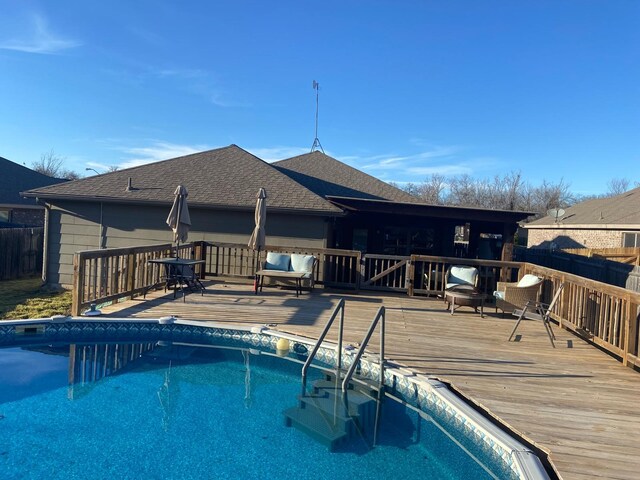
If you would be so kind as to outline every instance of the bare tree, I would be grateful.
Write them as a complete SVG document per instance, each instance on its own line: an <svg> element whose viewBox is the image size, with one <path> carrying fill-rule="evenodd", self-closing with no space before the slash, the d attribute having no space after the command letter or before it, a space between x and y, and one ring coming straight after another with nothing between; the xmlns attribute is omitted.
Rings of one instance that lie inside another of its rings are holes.
<svg viewBox="0 0 640 480"><path fill-rule="evenodd" d="M552 208L566 207L572 204L574 200L573 196L569 190L569 184L565 183L562 178L559 183L555 184L549 182L545 179L542 184L542 185L534 189L533 195L534 199L534 210L538 212L538 214L542 215L546 214L546 211Z"/></svg>
<svg viewBox="0 0 640 480"><path fill-rule="evenodd" d="M625 178L613 178L607 182L608 190L606 196L614 196L619 195L629 190L630 180Z"/></svg>
<svg viewBox="0 0 640 480"><path fill-rule="evenodd" d="M430 204L437 205L443 204L444 202L443 194L446 186L445 177L439 174L432 174L425 182L417 186L417 192L421 199Z"/></svg>
<svg viewBox="0 0 640 480"><path fill-rule="evenodd" d="M32 169L39 173L52 177L58 178L62 178L70 180L75 180L81 178L78 173L68 169L63 168L63 163L66 157L62 157L55 153L52 148L50 151L41 155L40 160L32 163Z"/></svg>
<svg viewBox="0 0 640 480"><path fill-rule="evenodd" d="M61 171L64 159L55 153L53 149L48 152L41 155L40 160L32 163L32 168L37 172L47 176L59 178L59 175Z"/></svg>
<svg viewBox="0 0 640 480"><path fill-rule="evenodd" d="M522 208L522 194L525 186L522 177L521 172L514 172L512 171L501 180L501 185L503 189L503 208L509 210L516 210Z"/></svg>
<svg viewBox="0 0 640 480"><path fill-rule="evenodd" d="M107 167L107 172L114 172L119 170L119 166L115 165L111 165Z"/></svg>

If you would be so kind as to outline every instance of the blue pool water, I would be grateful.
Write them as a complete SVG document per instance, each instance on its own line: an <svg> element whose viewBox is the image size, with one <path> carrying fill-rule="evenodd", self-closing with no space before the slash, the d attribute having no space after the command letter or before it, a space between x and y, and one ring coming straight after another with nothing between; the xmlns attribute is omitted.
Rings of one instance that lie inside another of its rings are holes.
<svg viewBox="0 0 640 480"><path fill-rule="evenodd" d="M459 479L508 478L509 473L500 470L470 445L454 443L433 422L413 410L389 398L383 402L378 445L371 449L363 439L343 446L331 454L326 447L295 428L286 428L282 411L296 405L300 389L300 364L248 350L143 344L13 347L0 349L0 479L172 478L287 479L319 478L338 479L348 478ZM312 369L310 383L323 373Z"/></svg>

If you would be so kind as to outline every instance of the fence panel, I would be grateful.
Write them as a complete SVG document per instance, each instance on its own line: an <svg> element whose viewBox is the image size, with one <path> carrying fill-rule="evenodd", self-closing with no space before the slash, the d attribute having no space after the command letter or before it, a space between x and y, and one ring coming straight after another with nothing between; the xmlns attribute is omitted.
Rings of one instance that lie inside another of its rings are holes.
<svg viewBox="0 0 640 480"><path fill-rule="evenodd" d="M0 280L17 279L41 274L42 268L43 246L43 227L36 227L32 228L4 228L0 229Z"/></svg>

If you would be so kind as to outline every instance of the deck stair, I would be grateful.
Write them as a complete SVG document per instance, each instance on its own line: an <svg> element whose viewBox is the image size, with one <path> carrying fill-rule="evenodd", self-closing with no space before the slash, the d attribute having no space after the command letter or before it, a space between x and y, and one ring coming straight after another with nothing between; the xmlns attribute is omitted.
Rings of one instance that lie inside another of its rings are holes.
<svg viewBox="0 0 640 480"><path fill-rule="evenodd" d="M305 433L318 442L327 446L330 451L354 442L364 443L368 446L375 427L377 400L370 395L371 391L369 386L362 386L351 381L347 392L343 393L340 382L336 382L334 378L328 377L324 380L317 380L310 391L298 397L298 405L284 411L285 425L294 427Z"/></svg>

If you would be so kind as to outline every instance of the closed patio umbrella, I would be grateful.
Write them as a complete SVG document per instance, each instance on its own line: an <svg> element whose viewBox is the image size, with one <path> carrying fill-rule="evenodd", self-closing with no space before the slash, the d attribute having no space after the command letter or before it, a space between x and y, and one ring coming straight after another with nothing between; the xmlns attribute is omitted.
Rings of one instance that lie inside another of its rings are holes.
<svg viewBox="0 0 640 480"><path fill-rule="evenodd" d="M257 252L256 263L259 262L259 256L261 249L265 248L266 240L265 226L266 220L266 202L267 194L264 188L260 188L256 196L257 199L255 211L255 227L249 240L248 246L253 250ZM254 291L257 291L257 275L254 280ZM256 264L256 271L260 270Z"/></svg>
<svg viewBox="0 0 640 480"><path fill-rule="evenodd" d="M187 241L189 229L191 225L190 217L187 204L187 199L188 193L186 187L179 185L174 192L175 198L170 212L165 223L174 231L174 240L176 243L176 254L178 257L177 248L180 242L185 242Z"/></svg>

